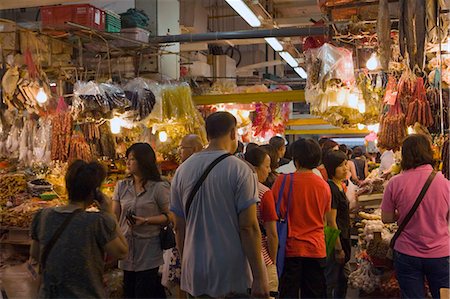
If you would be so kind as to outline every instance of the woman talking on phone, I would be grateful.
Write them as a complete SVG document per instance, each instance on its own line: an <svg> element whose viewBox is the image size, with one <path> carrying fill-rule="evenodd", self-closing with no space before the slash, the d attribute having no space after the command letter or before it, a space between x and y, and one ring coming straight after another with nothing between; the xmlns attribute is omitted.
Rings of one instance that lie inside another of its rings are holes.
<svg viewBox="0 0 450 299"><path fill-rule="evenodd" d="M163 264L163 253L159 238L160 226L167 223L169 219L168 215L169 197L170 192L168 183L162 180L156 164L156 156L150 145L146 143L134 143L126 152L128 177L117 183L113 198L113 209L118 218L121 229L127 240L130 249L127 257L119 262L119 268L124 271L124 298L165 298L165 292L158 274L158 267Z"/></svg>
<svg viewBox="0 0 450 299"><path fill-rule="evenodd" d="M65 176L65 181L69 199L69 203L63 206L43 209L37 212L33 219L31 226L31 236L32 240L30 255L32 259L39 262L42 280L39 293L39 298L105 298L106 294L103 283L104 255L106 253L115 258L124 258L128 251L127 243L119 229L116 218L112 213L110 201L97 190L106 176L106 170L98 163L94 162L88 163L78 159L70 165ZM86 208L91 206L95 201L98 205L100 212L85 212Z"/></svg>

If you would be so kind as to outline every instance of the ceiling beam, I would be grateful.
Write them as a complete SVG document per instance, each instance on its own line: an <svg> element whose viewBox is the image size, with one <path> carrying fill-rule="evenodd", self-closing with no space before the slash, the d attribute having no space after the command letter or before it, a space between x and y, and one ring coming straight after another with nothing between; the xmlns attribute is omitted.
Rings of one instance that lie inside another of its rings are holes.
<svg viewBox="0 0 450 299"><path fill-rule="evenodd" d="M322 18L324 14L318 13L311 13L313 14L309 14L302 17L285 17L275 18L274 21L277 25L277 26L281 28L285 27L306 26L310 26L314 24L311 21L311 19L318 20Z"/></svg>
<svg viewBox="0 0 450 299"><path fill-rule="evenodd" d="M333 5L329 5L324 6L324 8L329 9L341 9L359 7L370 6L379 4L379 0L370 0L372 1L368 1L354 2L344 3ZM388 0L389 3L395 3L399 1L400 0Z"/></svg>

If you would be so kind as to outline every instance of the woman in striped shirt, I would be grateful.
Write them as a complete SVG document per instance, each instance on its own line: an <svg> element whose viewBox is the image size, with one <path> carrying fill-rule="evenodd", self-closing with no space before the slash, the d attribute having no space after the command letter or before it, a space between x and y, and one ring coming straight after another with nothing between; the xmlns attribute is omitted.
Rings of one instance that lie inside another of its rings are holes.
<svg viewBox="0 0 450 299"><path fill-rule="evenodd" d="M269 156L265 151L260 148L255 148L245 153L245 159L254 166L259 181L258 186L259 196L260 202L257 207L258 219L262 234L262 253L267 269L270 292L278 292L278 279L276 265L276 260L278 245L278 237L276 227L276 222L278 218L275 207L275 202L271 190L263 184L271 171L271 161Z"/></svg>

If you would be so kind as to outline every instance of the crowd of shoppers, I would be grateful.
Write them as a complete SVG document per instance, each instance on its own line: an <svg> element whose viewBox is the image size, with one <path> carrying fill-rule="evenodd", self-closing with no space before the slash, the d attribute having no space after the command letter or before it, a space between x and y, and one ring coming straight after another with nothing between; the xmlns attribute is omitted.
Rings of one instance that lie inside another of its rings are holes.
<svg viewBox="0 0 450 299"><path fill-rule="evenodd" d="M151 146L145 143L134 143L126 152L128 177L118 183L111 203L98 189L107 174L99 164L77 161L69 167L66 177L69 201L67 206L39 211L33 220L31 256L41 263L43 278L40 294L45 298L54 297L101 298L105 296L101 279L105 253L119 260L119 268L124 271L123 285L125 298L166 298L157 269L164 263L159 235L162 225L175 222L176 248L172 249L171 266L181 267L178 284L188 297L261 297L278 296L282 298L345 298L351 253L349 203L345 191L349 179L358 184L367 177L367 162L360 147L349 149L329 139L314 140L301 138L292 143L288 149L291 160L285 160L286 142L282 137L273 137L267 145L248 144L246 148L238 144L236 117L227 112L216 112L205 119L209 145L204 149L200 138L195 135L184 136L178 150L182 162L170 183L162 178L156 164L156 156ZM395 266L404 298L424 297L424 278L428 281L434 298L439 298L439 288L448 287L449 275L449 240L448 223L450 182L438 172L418 209L395 243ZM386 189L382 205L383 222L403 222L432 171L433 158L429 139L420 135L412 135L406 139L402 148L402 173L391 180ZM325 227L340 231L331 251L326 248ZM391 153L383 148L384 166L388 170L393 159ZM97 213L83 211L95 202L100 209ZM281 237L279 228L286 222L288 233Z"/></svg>

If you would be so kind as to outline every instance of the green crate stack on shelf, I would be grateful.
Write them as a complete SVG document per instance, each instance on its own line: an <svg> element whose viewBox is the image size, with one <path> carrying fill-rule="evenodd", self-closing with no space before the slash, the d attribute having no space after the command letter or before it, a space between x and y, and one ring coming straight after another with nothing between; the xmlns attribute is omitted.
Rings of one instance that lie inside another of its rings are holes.
<svg viewBox="0 0 450 299"><path fill-rule="evenodd" d="M105 10L106 14L105 30L106 32L117 33L121 31L121 19L120 15L108 10Z"/></svg>

